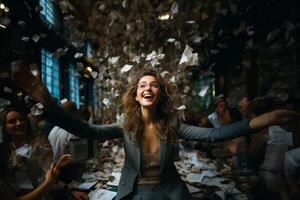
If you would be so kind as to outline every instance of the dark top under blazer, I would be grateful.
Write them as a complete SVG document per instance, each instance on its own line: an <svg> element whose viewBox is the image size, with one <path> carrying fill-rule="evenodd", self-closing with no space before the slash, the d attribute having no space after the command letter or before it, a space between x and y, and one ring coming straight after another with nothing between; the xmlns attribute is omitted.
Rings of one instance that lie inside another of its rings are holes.
<svg viewBox="0 0 300 200"><path fill-rule="evenodd" d="M129 194L133 191L137 177L141 175L140 162L141 164L141 149L139 144L132 144L130 133L126 133L122 128L122 124L118 123L107 125L93 125L75 118L57 105L52 105L48 112L49 120L64 129L77 136L87 138L101 140L101 141L119 138L123 138L125 154L125 160L119 185L116 199L121 199ZM159 147L160 165L160 188L168 197L174 200L181 200L190 199L190 195L185 184L181 179L179 174L173 162L173 157L177 148L173 144L166 142L161 142ZM178 129L178 134L179 138L190 140L210 142L218 142L249 134L254 131L248 126L249 120L243 120L238 122L218 128L203 128L194 126L190 126L183 123L177 123Z"/></svg>

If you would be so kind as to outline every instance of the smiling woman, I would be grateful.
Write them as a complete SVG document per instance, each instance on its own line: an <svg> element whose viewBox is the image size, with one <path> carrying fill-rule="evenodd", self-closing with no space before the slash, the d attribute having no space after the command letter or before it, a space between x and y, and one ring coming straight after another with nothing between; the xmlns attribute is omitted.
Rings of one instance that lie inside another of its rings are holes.
<svg viewBox="0 0 300 200"><path fill-rule="evenodd" d="M152 70L148 70L142 71L136 75L126 92L123 96L122 101L122 105L125 116L125 120L123 126L126 131L132 132L132 136L133 142L137 142L141 141L143 129L144 129L144 122L141 116L146 116L146 115L154 121L157 127L163 127L166 129L158 136L164 141L168 140L175 142L177 137L174 134L174 127L171 127L169 122L170 118L174 116L175 113L172 100L171 94L171 90L172 86L165 80L161 77L157 71L150 69Z"/></svg>
<svg viewBox="0 0 300 200"><path fill-rule="evenodd" d="M4 131L10 141L11 141L14 148L18 148L27 143L30 141L32 134L32 130L28 119L24 113L20 109L11 107L13 108L8 108L3 111L2 111L0 120L3 125Z"/></svg>
<svg viewBox="0 0 300 200"><path fill-rule="evenodd" d="M0 143L0 188L1 198L6 199L12 199L33 200L42 197L47 199L45 194L48 189L55 181L59 171L59 166L53 163L45 173L42 170L39 164L31 158L34 151L32 144L32 130L28 118L19 108L10 107L0 111L0 123L1 131L3 134L3 139ZM45 177L43 181L39 182L42 178L43 175ZM26 185L20 180L26 181ZM24 194L18 197L17 194Z"/></svg>

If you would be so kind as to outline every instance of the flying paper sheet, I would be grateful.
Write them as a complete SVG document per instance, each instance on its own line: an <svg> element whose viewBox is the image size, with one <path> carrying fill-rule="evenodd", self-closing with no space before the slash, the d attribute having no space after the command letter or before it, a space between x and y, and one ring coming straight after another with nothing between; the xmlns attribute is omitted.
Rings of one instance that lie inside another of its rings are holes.
<svg viewBox="0 0 300 200"><path fill-rule="evenodd" d="M124 73L130 71L132 69L133 65L129 65L128 64L124 65L125 66L121 69L121 73Z"/></svg>
<svg viewBox="0 0 300 200"><path fill-rule="evenodd" d="M193 49L187 45L186 46L186 47L184 51L180 60L179 65L181 64L192 65L198 65L198 53L192 53Z"/></svg>

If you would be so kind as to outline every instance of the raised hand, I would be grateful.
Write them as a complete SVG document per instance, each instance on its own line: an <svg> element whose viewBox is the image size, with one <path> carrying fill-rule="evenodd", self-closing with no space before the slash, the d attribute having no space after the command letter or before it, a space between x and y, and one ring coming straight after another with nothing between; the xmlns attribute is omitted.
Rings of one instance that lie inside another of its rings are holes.
<svg viewBox="0 0 300 200"><path fill-rule="evenodd" d="M43 84L39 77L32 74L28 66L24 65L21 61L16 61L11 64L12 70L12 78L17 85L23 90L29 94L33 99L44 104L45 105L50 102L52 98L46 87Z"/></svg>
<svg viewBox="0 0 300 200"><path fill-rule="evenodd" d="M62 167L70 163L72 159L70 154L65 154L61 156L58 160L56 164L60 167Z"/></svg>
<svg viewBox="0 0 300 200"><path fill-rule="evenodd" d="M64 154L66 155L62 155L57 162L53 162L50 167L46 173L45 178L45 183L50 184L54 183L54 182L56 179L59 172L60 168L70 163L71 159L71 155L69 154Z"/></svg>
<svg viewBox="0 0 300 200"><path fill-rule="evenodd" d="M50 166L50 167L46 173L45 175L45 179L44 183L47 185L50 185L54 183L58 175L59 171L59 167L56 163L52 163Z"/></svg>

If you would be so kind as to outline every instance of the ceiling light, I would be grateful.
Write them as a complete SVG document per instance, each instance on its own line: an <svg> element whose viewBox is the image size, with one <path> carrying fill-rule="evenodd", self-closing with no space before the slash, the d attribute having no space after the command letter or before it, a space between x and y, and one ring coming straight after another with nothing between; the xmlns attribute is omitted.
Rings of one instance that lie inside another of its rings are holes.
<svg viewBox="0 0 300 200"><path fill-rule="evenodd" d="M5 6L2 2L0 5L0 9L5 9Z"/></svg>

